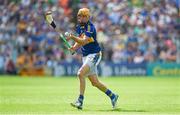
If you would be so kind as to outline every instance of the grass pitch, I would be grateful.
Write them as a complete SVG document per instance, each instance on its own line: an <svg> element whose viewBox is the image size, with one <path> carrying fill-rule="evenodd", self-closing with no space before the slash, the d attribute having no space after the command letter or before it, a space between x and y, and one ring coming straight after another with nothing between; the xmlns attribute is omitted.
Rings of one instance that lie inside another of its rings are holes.
<svg viewBox="0 0 180 115"><path fill-rule="evenodd" d="M180 114L180 78L176 77L171 78L169 77L118 77L100 78L100 80L106 84L106 85L120 96L117 109L113 110L111 107L110 99L106 95L95 88L91 86L90 82L86 79L87 86L86 88L84 106L83 110L78 110L70 106L70 102L72 102L78 97L79 82L76 77L46 77L42 78L38 77L19 77L15 76L7 77L9 76L0 77L0 114L92 114L102 115L125 114Z"/></svg>

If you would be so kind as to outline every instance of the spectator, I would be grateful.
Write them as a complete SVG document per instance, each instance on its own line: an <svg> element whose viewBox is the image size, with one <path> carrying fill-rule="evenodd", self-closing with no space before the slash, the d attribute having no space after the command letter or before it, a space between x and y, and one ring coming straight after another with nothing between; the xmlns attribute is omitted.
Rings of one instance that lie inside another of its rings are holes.
<svg viewBox="0 0 180 115"><path fill-rule="evenodd" d="M0 52L0 74L3 74L4 73L4 69L5 61L3 54Z"/></svg>
<svg viewBox="0 0 180 115"><path fill-rule="evenodd" d="M16 67L14 63L10 57L8 57L5 64L5 70L6 74L15 75L16 73Z"/></svg>
<svg viewBox="0 0 180 115"><path fill-rule="evenodd" d="M134 58L134 63L136 64L144 62L144 58L143 53L142 51L138 50L135 55Z"/></svg>

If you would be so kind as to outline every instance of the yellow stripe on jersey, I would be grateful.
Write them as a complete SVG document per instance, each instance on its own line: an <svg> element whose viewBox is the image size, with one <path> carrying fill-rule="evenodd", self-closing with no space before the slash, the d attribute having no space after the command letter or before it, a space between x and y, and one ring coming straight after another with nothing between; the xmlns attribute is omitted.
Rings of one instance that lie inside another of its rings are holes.
<svg viewBox="0 0 180 115"><path fill-rule="evenodd" d="M91 27L88 23L88 26L87 31L90 32L92 31L90 31Z"/></svg>
<svg viewBox="0 0 180 115"><path fill-rule="evenodd" d="M88 43L90 43L94 42L93 36L92 38L91 36L88 40Z"/></svg>
<svg viewBox="0 0 180 115"><path fill-rule="evenodd" d="M91 32L91 27L88 23L87 32L92 33L94 32Z"/></svg>
<svg viewBox="0 0 180 115"><path fill-rule="evenodd" d="M93 37L89 37L91 38L88 38L88 43L90 43L94 42L94 41ZM83 38L85 34L83 33L78 37Z"/></svg>

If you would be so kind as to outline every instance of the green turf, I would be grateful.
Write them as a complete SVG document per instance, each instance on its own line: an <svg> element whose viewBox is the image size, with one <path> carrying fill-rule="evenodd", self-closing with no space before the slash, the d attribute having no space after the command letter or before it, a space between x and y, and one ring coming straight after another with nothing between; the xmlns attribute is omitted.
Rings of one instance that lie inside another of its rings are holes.
<svg viewBox="0 0 180 115"><path fill-rule="evenodd" d="M109 98L104 94L95 88L91 86L90 82L86 78L87 84L84 104L84 108L82 111L71 107L69 103L74 101L78 94L78 79L75 77L57 77L59 78L51 77L42 78L32 77L9 77L5 76L0 78L0 114L94 114L101 115L124 114L155 114L153 113L162 114L180 114L180 78L176 77L172 78L168 77L120 77L100 78L100 80L106 84L111 89L120 95L120 99L118 101L118 109L112 110Z"/></svg>

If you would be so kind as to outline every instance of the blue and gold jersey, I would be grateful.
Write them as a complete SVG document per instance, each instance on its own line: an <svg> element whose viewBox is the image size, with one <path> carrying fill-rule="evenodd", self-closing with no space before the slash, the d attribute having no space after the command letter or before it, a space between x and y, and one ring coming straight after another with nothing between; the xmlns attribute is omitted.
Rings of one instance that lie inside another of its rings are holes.
<svg viewBox="0 0 180 115"><path fill-rule="evenodd" d="M87 56L89 54L98 53L101 49L97 41L96 36L96 30L93 24L92 24L89 20L87 24L83 26L79 25L77 25L76 30L77 33L80 38L82 38L85 34L88 38L89 36L89 43L81 47L82 52L83 56Z"/></svg>

